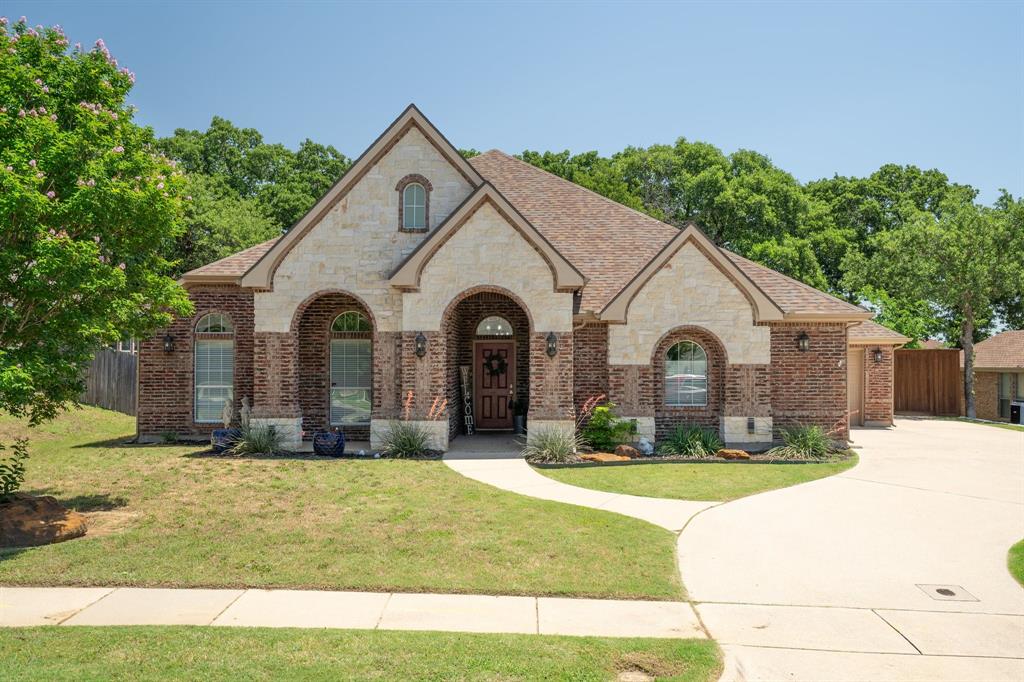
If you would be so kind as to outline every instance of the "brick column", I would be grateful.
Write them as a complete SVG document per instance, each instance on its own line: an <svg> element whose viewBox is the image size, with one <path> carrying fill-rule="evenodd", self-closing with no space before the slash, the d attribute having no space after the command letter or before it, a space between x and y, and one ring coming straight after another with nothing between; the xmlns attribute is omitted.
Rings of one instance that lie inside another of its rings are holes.
<svg viewBox="0 0 1024 682"><path fill-rule="evenodd" d="M771 366L767 364L730 364L725 367L724 376L724 396L720 430L723 440L727 443L771 443L773 437ZM753 418L753 430L750 422Z"/></svg>
<svg viewBox="0 0 1024 682"><path fill-rule="evenodd" d="M299 405L298 380L298 345L295 332L255 332L253 340L253 418L259 422L274 426L285 433L290 447L297 447L301 441L301 411Z"/></svg>
<svg viewBox="0 0 1024 682"><path fill-rule="evenodd" d="M528 434L551 428L570 430L575 428L575 412L573 402L573 332L554 332L557 339L557 353L552 357L547 354L547 337L549 332L531 332L530 337L530 401L527 418Z"/></svg>
<svg viewBox="0 0 1024 682"><path fill-rule="evenodd" d="M615 404L617 413L623 418L636 420L638 429L637 436L655 440L656 430L653 371L650 365L621 364L608 366L608 400Z"/></svg>
<svg viewBox="0 0 1024 682"><path fill-rule="evenodd" d="M882 354L880 362L875 362L873 355L876 347L867 346L865 350L865 370L866 377L864 389L864 420L866 425L891 426L893 421L894 399L894 346L877 346Z"/></svg>
<svg viewBox="0 0 1024 682"><path fill-rule="evenodd" d="M415 354L417 331L402 331L396 364L400 367L400 383L401 391L399 396L398 417L404 420L408 415L408 421L418 423L432 433L432 447L442 450L448 449L448 410L458 408L450 405L441 411L441 407L447 396L446 381L447 339L445 334L439 331L422 332L427 341L426 354L421 358ZM385 424L376 424L371 427L371 444L377 448ZM406 405L412 395L407 414Z"/></svg>

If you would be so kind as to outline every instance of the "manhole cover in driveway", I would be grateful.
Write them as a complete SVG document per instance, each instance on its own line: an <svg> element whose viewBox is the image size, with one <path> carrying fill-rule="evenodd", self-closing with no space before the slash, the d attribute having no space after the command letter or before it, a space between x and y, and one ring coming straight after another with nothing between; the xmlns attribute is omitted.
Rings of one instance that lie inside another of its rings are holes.
<svg viewBox="0 0 1024 682"><path fill-rule="evenodd" d="M956 585L928 584L918 584L916 585L932 599L946 601L972 601L977 602L979 600L968 592L963 587Z"/></svg>

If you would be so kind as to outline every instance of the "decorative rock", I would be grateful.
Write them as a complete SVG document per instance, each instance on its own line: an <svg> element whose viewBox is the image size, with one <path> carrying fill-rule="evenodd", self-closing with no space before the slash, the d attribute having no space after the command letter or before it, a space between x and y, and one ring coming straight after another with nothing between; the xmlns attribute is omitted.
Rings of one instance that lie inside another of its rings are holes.
<svg viewBox="0 0 1024 682"><path fill-rule="evenodd" d="M646 437L641 437L637 444L637 448L642 455L647 456L653 455L655 450L653 443Z"/></svg>
<svg viewBox="0 0 1024 682"><path fill-rule="evenodd" d="M615 448L615 454L629 459L638 458L642 455L637 449L629 445L621 444Z"/></svg>
<svg viewBox="0 0 1024 682"><path fill-rule="evenodd" d="M750 459L750 454L742 450L730 449L722 449L717 453L719 457L729 460L746 460Z"/></svg>
<svg viewBox="0 0 1024 682"><path fill-rule="evenodd" d="M586 461L599 462L626 461L630 459L629 457L610 453L585 453L580 455L580 458Z"/></svg>
<svg viewBox="0 0 1024 682"><path fill-rule="evenodd" d="M32 496L17 494L8 502L0 502L0 547L19 547L36 546L64 541L85 535L86 531L86 519L83 514L63 508L53 496Z"/></svg>

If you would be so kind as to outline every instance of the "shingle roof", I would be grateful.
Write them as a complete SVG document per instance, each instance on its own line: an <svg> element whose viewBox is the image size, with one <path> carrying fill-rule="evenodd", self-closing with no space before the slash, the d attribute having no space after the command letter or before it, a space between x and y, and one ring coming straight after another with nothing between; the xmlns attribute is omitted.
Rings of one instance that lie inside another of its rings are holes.
<svg viewBox="0 0 1024 682"><path fill-rule="evenodd" d="M1007 330L974 345L975 357L975 369L981 369L989 368L996 369L1005 369L1024 368L1024 330ZM961 365L963 365L963 355L961 351Z"/></svg>
<svg viewBox="0 0 1024 682"><path fill-rule="evenodd" d="M497 150L492 150L470 159L472 167L501 193L587 280L580 303L580 310L600 311L679 233L679 229L634 210ZM724 249L724 254L787 315L825 315L861 317L866 311ZM275 238L184 274L187 280L240 278L272 248Z"/></svg>
<svg viewBox="0 0 1024 682"><path fill-rule="evenodd" d="M849 328L848 333L849 343L866 342L874 342L883 343L890 342L895 345L903 344L909 341L910 339L882 325L870 320L865 320L859 324Z"/></svg>
<svg viewBox="0 0 1024 682"><path fill-rule="evenodd" d="M188 272L183 276L187 279L200 279L208 277L237 277L242 275L264 255L280 238L274 238Z"/></svg>
<svg viewBox="0 0 1024 682"><path fill-rule="evenodd" d="M679 232L677 228L627 207L497 150L491 150L469 160L484 178L495 186L588 280L583 292L581 309L599 311ZM725 255L786 313L805 314L863 315L866 311L723 249Z"/></svg>

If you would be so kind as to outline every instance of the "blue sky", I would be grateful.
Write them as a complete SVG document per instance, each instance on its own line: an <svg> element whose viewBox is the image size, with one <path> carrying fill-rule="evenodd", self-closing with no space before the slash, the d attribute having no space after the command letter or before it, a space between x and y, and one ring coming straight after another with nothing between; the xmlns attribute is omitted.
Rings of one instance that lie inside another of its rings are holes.
<svg viewBox="0 0 1024 682"><path fill-rule="evenodd" d="M760 151L803 181L833 175L866 175L887 161L940 168L954 180L976 186L987 203L1001 186L1024 195L1024 2L916 3L440 3L232 3L228 2L118 3L2 0L0 13L42 24L62 24L72 41L90 45L102 37L115 57L139 76L133 95L139 121L166 135L178 127L205 128L214 114L260 130L267 140L294 146L305 137L333 145L349 156L357 156L409 102L415 102L457 146L518 152L524 149L614 152L626 146L670 142L680 136L712 143L729 152L743 147Z"/></svg>

